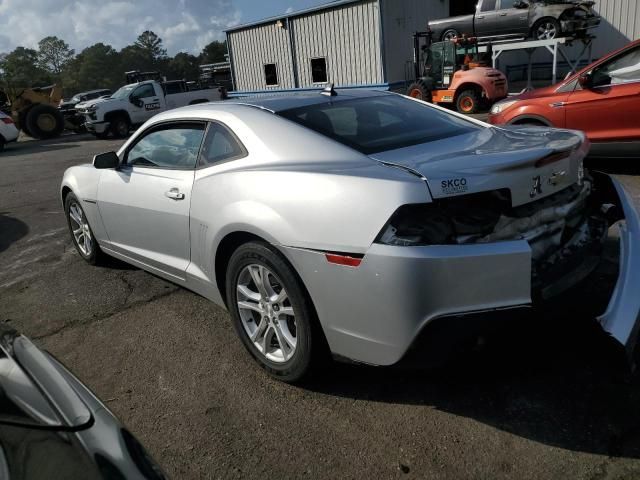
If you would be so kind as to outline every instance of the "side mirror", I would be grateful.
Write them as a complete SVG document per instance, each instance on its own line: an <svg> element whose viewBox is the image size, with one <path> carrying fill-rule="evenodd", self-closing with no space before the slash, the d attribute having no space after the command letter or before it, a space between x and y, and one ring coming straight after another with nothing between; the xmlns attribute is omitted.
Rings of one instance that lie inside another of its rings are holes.
<svg viewBox="0 0 640 480"><path fill-rule="evenodd" d="M578 82L581 87L585 89L588 89L592 87L593 81L592 76L589 74L585 74L578 77Z"/></svg>
<svg viewBox="0 0 640 480"><path fill-rule="evenodd" d="M115 152L111 151L106 153L99 154L94 156L93 160L93 164L94 168L99 169L114 169L118 167L120 162L119 158Z"/></svg>
<svg viewBox="0 0 640 480"><path fill-rule="evenodd" d="M144 105L143 101L141 99L134 97L130 97L129 99L132 104L140 108Z"/></svg>

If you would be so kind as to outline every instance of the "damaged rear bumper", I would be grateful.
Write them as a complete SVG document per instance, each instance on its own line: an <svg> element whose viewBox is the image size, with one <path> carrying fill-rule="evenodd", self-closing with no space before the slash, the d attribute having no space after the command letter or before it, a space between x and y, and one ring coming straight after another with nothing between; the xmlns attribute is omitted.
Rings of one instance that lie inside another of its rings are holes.
<svg viewBox="0 0 640 480"><path fill-rule="evenodd" d="M617 198L612 198L620 208L624 218L618 225L620 236L620 255L619 274L613 294L605 313L597 318L603 329L624 346L628 357L632 356L637 341L640 325L640 215L638 208L620 182L610 177L602 175L603 179L610 181Z"/></svg>
<svg viewBox="0 0 640 480"><path fill-rule="evenodd" d="M534 305L532 297L536 290L532 282L532 248L528 240L518 239L469 244L418 246L402 246L373 243L357 268L328 263L323 252L301 248L281 246L283 252L299 274L311 297L331 350L335 355L360 362L376 365L389 365L400 362L422 334L431 331L427 327L436 323L457 324L453 332L463 338L467 333L460 327L479 318L503 317L506 321L519 322L518 313ZM631 353L636 343L640 306L640 215L630 198L618 182L600 173L596 178L599 191L604 191L601 201L618 207L611 221L620 220L621 251L619 277L606 311L599 319L604 330L608 332ZM582 277L579 270L572 269L572 282L574 286ZM587 257L581 265L590 273L591 268Z"/></svg>

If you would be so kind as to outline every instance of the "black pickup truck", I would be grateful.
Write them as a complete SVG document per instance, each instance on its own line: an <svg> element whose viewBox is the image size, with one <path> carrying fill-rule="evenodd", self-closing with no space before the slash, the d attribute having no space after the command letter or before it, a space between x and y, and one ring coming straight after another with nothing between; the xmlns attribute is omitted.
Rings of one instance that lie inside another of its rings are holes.
<svg viewBox="0 0 640 480"><path fill-rule="evenodd" d="M434 39L447 40L457 36L466 35L497 40L520 39L531 38L537 40L543 40L572 35L582 35L589 29L599 25L601 19L593 10L594 1L560 0L478 0L476 13L432 21L428 23Z"/></svg>

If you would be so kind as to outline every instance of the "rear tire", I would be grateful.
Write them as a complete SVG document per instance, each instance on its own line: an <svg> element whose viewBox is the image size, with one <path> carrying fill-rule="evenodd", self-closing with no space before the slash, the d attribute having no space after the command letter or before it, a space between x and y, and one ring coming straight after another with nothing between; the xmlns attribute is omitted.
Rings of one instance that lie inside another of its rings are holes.
<svg viewBox="0 0 640 480"><path fill-rule="evenodd" d="M269 244L261 242L249 242L239 247L230 258L226 276L227 303L237 333L246 349L262 368L276 379L290 383L301 381L324 356L324 338L316 318L314 309L298 276L282 255ZM283 349L280 342L286 344Z"/></svg>
<svg viewBox="0 0 640 480"><path fill-rule="evenodd" d="M442 35L441 40L444 41L449 41L453 39L453 38L460 37L460 36L459 32L455 29L447 29Z"/></svg>
<svg viewBox="0 0 640 480"><path fill-rule="evenodd" d="M431 92L423 81L418 80L410 85L407 91L406 95L410 97L414 98L428 102L432 103L432 96Z"/></svg>
<svg viewBox="0 0 640 480"><path fill-rule="evenodd" d="M56 137L60 135L64 129L64 117L58 109L50 105L42 104L38 104L31 108L26 115L26 122L27 130L32 137L39 139L47 139Z"/></svg>
<svg viewBox="0 0 640 480"><path fill-rule="evenodd" d="M123 115L118 115L111 120L110 130L114 137L119 139L127 137L130 129L130 123L128 118Z"/></svg>
<svg viewBox="0 0 640 480"><path fill-rule="evenodd" d="M0 136L0 152L2 152L4 150L6 142L2 136Z"/></svg>
<svg viewBox="0 0 640 480"><path fill-rule="evenodd" d="M480 96L477 91L473 90L465 90L458 95L456 101L456 107L458 112L466 114L472 114L477 113L480 107Z"/></svg>

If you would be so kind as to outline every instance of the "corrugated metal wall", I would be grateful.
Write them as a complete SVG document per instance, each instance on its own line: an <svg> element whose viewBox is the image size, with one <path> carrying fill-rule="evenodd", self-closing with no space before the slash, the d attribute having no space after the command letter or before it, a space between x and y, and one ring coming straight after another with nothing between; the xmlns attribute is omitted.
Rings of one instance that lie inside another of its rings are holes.
<svg viewBox="0 0 640 480"><path fill-rule="evenodd" d="M377 84L383 83L382 66L380 50L379 9L377 0L371 0L316 12L291 19L298 72L299 87L313 87L311 72L311 58L322 57L326 59L328 81L339 86Z"/></svg>
<svg viewBox="0 0 640 480"><path fill-rule="evenodd" d="M598 57L623 46L627 43L633 40L640 39L640 0L596 0L596 4L593 8L602 16L602 23L594 32L598 39L594 42L594 57Z"/></svg>
<svg viewBox="0 0 640 480"><path fill-rule="evenodd" d="M413 77L413 42L412 35L417 31L425 31L429 20L449 17L449 0L380 0L383 22L384 50L386 81L391 84L404 81Z"/></svg>
<svg viewBox="0 0 640 480"><path fill-rule="evenodd" d="M243 91L291 89L295 88L288 29L278 27L274 22L237 31L229 32L227 37L232 58L235 78L235 89ZM276 63L279 84L275 86L267 86L264 71L264 64Z"/></svg>

